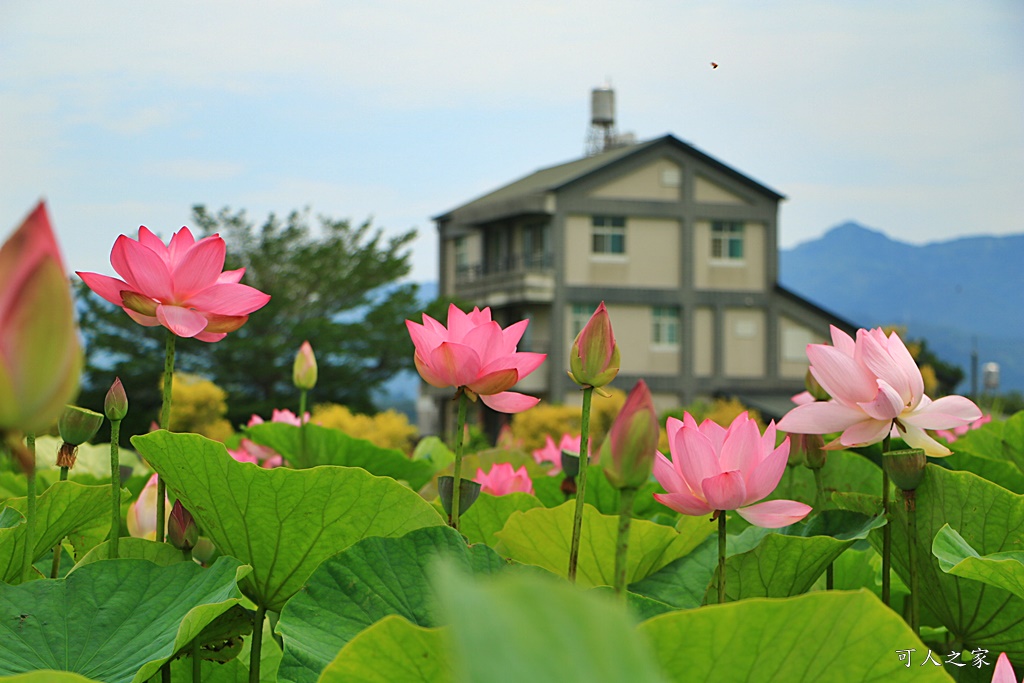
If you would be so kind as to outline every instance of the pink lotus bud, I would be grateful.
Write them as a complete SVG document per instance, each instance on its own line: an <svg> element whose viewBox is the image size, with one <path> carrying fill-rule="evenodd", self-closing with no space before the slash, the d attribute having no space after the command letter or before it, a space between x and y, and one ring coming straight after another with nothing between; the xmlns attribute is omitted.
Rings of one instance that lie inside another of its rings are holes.
<svg viewBox="0 0 1024 683"><path fill-rule="evenodd" d="M570 377L578 384L584 387L602 387L610 383L619 372L620 355L605 305L603 301L577 336L572 346L570 354Z"/></svg>
<svg viewBox="0 0 1024 683"><path fill-rule="evenodd" d="M190 550L196 545L199 536L198 529L190 512L184 507L179 499L175 501L167 523L167 536L170 543L180 550Z"/></svg>
<svg viewBox="0 0 1024 683"><path fill-rule="evenodd" d="M304 341L296 355L293 367L293 382L296 387L303 390L309 390L315 387L317 380L317 363L311 346L308 341Z"/></svg>
<svg viewBox="0 0 1024 683"><path fill-rule="evenodd" d="M606 475L610 483L617 488L638 488L646 482L651 474L659 438L659 427L650 392L645 382L640 379L631 391L623 407L613 423L602 447L602 455Z"/></svg>
<svg viewBox="0 0 1024 683"><path fill-rule="evenodd" d="M72 301L61 257L44 204L40 203L0 249L0 430L42 431L50 427L77 392L82 364L82 357L74 322Z"/></svg>
<svg viewBox="0 0 1024 683"><path fill-rule="evenodd" d="M105 398L104 405L104 409L107 419L114 421L123 420L128 411L128 402L126 394L122 384L119 378L115 378L114 382L108 391Z"/></svg>
<svg viewBox="0 0 1024 683"><path fill-rule="evenodd" d="M156 540L157 474L154 473L147 482L137 498L129 507L126 519L127 527L130 535L134 537ZM170 512L170 504L165 504L165 528Z"/></svg>

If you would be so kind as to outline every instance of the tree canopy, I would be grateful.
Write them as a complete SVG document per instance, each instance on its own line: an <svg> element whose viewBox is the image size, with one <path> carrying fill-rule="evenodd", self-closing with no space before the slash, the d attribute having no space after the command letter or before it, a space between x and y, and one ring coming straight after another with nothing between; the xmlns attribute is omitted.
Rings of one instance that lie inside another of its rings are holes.
<svg viewBox="0 0 1024 683"><path fill-rule="evenodd" d="M215 214L200 205L193 207L194 228L205 235L219 233L227 244L226 269L247 268L243 282L272 295L269 304L252 314L247 323L224 340L213 344L179 338L176 369L205 375L228 392L229 420L235 425L246 421L253 412L268 417L273 408L297 408L297 391L292 385L292 362L300 344L306 339L314 346L320 377L311 397L312 401L338 403L360 412L373 412L373 391L401 370L412 368L412 348L401 320L418 314L417 284L398 282L409 273L410 244L417 234L414 229L388 236L368 220L356 226L347 220L320 216L314 228L308 211L292 211L285 219L272 214L257 226L243 211L225 207ZM160 407L159 381L162 371L164 328L144 328L81 285L77 289L87 360L82 405L102 405L102 398L114 376L120 376L128 392L131 407L125 429L129 434L145 431Z"/></svg>

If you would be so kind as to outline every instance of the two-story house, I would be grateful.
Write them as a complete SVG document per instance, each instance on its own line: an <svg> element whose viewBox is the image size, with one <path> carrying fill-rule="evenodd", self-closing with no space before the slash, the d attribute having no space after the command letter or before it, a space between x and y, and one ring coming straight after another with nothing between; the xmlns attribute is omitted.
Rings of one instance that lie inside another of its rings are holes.
<svg viewBox="0 0 1024 683"><path fill-rule="evenodd" d="M566 374L570 345L599 302L605 300L621 352L621 372L614 385L627 391L640 377L648 382L659 410L681 405L703 396L732 395L776 418L790 406L789 397L802 389L807 365L806 344L828 340L829 323L851 331L851 325L779 286L777 242L779 193L669 134L540 170L436 217L440 243L440 294L491 307L494 318L504 325L528 317L531 322L519 349L549 353L548 361L515 388L553 402L579 402L580 391ZM451 409L441 398L437 407L445 417Z"/></svg>

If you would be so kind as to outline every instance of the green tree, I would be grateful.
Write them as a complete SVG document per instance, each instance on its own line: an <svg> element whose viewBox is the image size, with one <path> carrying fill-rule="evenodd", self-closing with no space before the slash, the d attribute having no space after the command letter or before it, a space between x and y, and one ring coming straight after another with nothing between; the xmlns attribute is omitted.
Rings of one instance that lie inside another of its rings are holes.
<svg viewBox="0 0 1024 683"><path fill-rule="evenodd" d="M402 321L418 313L417 284L397 282L409 273L410 245L417 232L411 230L389 237L368 221L358 224L321 216L313 228L308 211L294 211L284 219L272 214L257 227L242 210L223 209L213 214L203 206L193 207L194 231L205 235L219 233L227 243L226 269L247 268L243 282L272 295L269 304L252 314L246 324L221 342L209 344L192 340L178 340L178 369L207 377L228 392L228 419L234 424L245 423L253 412L268 417L273 408L297 409L297 393L292 384L292 363L301 341L309 339L317 356L320 378L310 397L315 401L339 403L359 412L374 413L373 391L398 372L412 368L412 347ZM138 396L125 383L134 414L136 406L149 413L159 404L158 382L162 368L163 328L148 329L135 324L121 311L80 287L81 324L88 352L86 394L104 392L115 374L130 375ZM133 427L144 432L151 416Z"/></svg>

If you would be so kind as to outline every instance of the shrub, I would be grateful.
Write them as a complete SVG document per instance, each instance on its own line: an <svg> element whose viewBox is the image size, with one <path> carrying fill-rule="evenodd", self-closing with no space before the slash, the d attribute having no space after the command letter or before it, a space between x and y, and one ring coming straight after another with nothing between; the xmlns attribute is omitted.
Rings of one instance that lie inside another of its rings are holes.
<svg viewBox="0 0 1024 683"><path fill-rule="evenodd" d="M338 429L353 437L365 439L381 447L397 449L409 454L418 435L417 428L409 423L406 415L389 409L371 416L363 414L353 413L346 406L328 403L317 405L312 412L311 421L325 427Z"/></svg>

